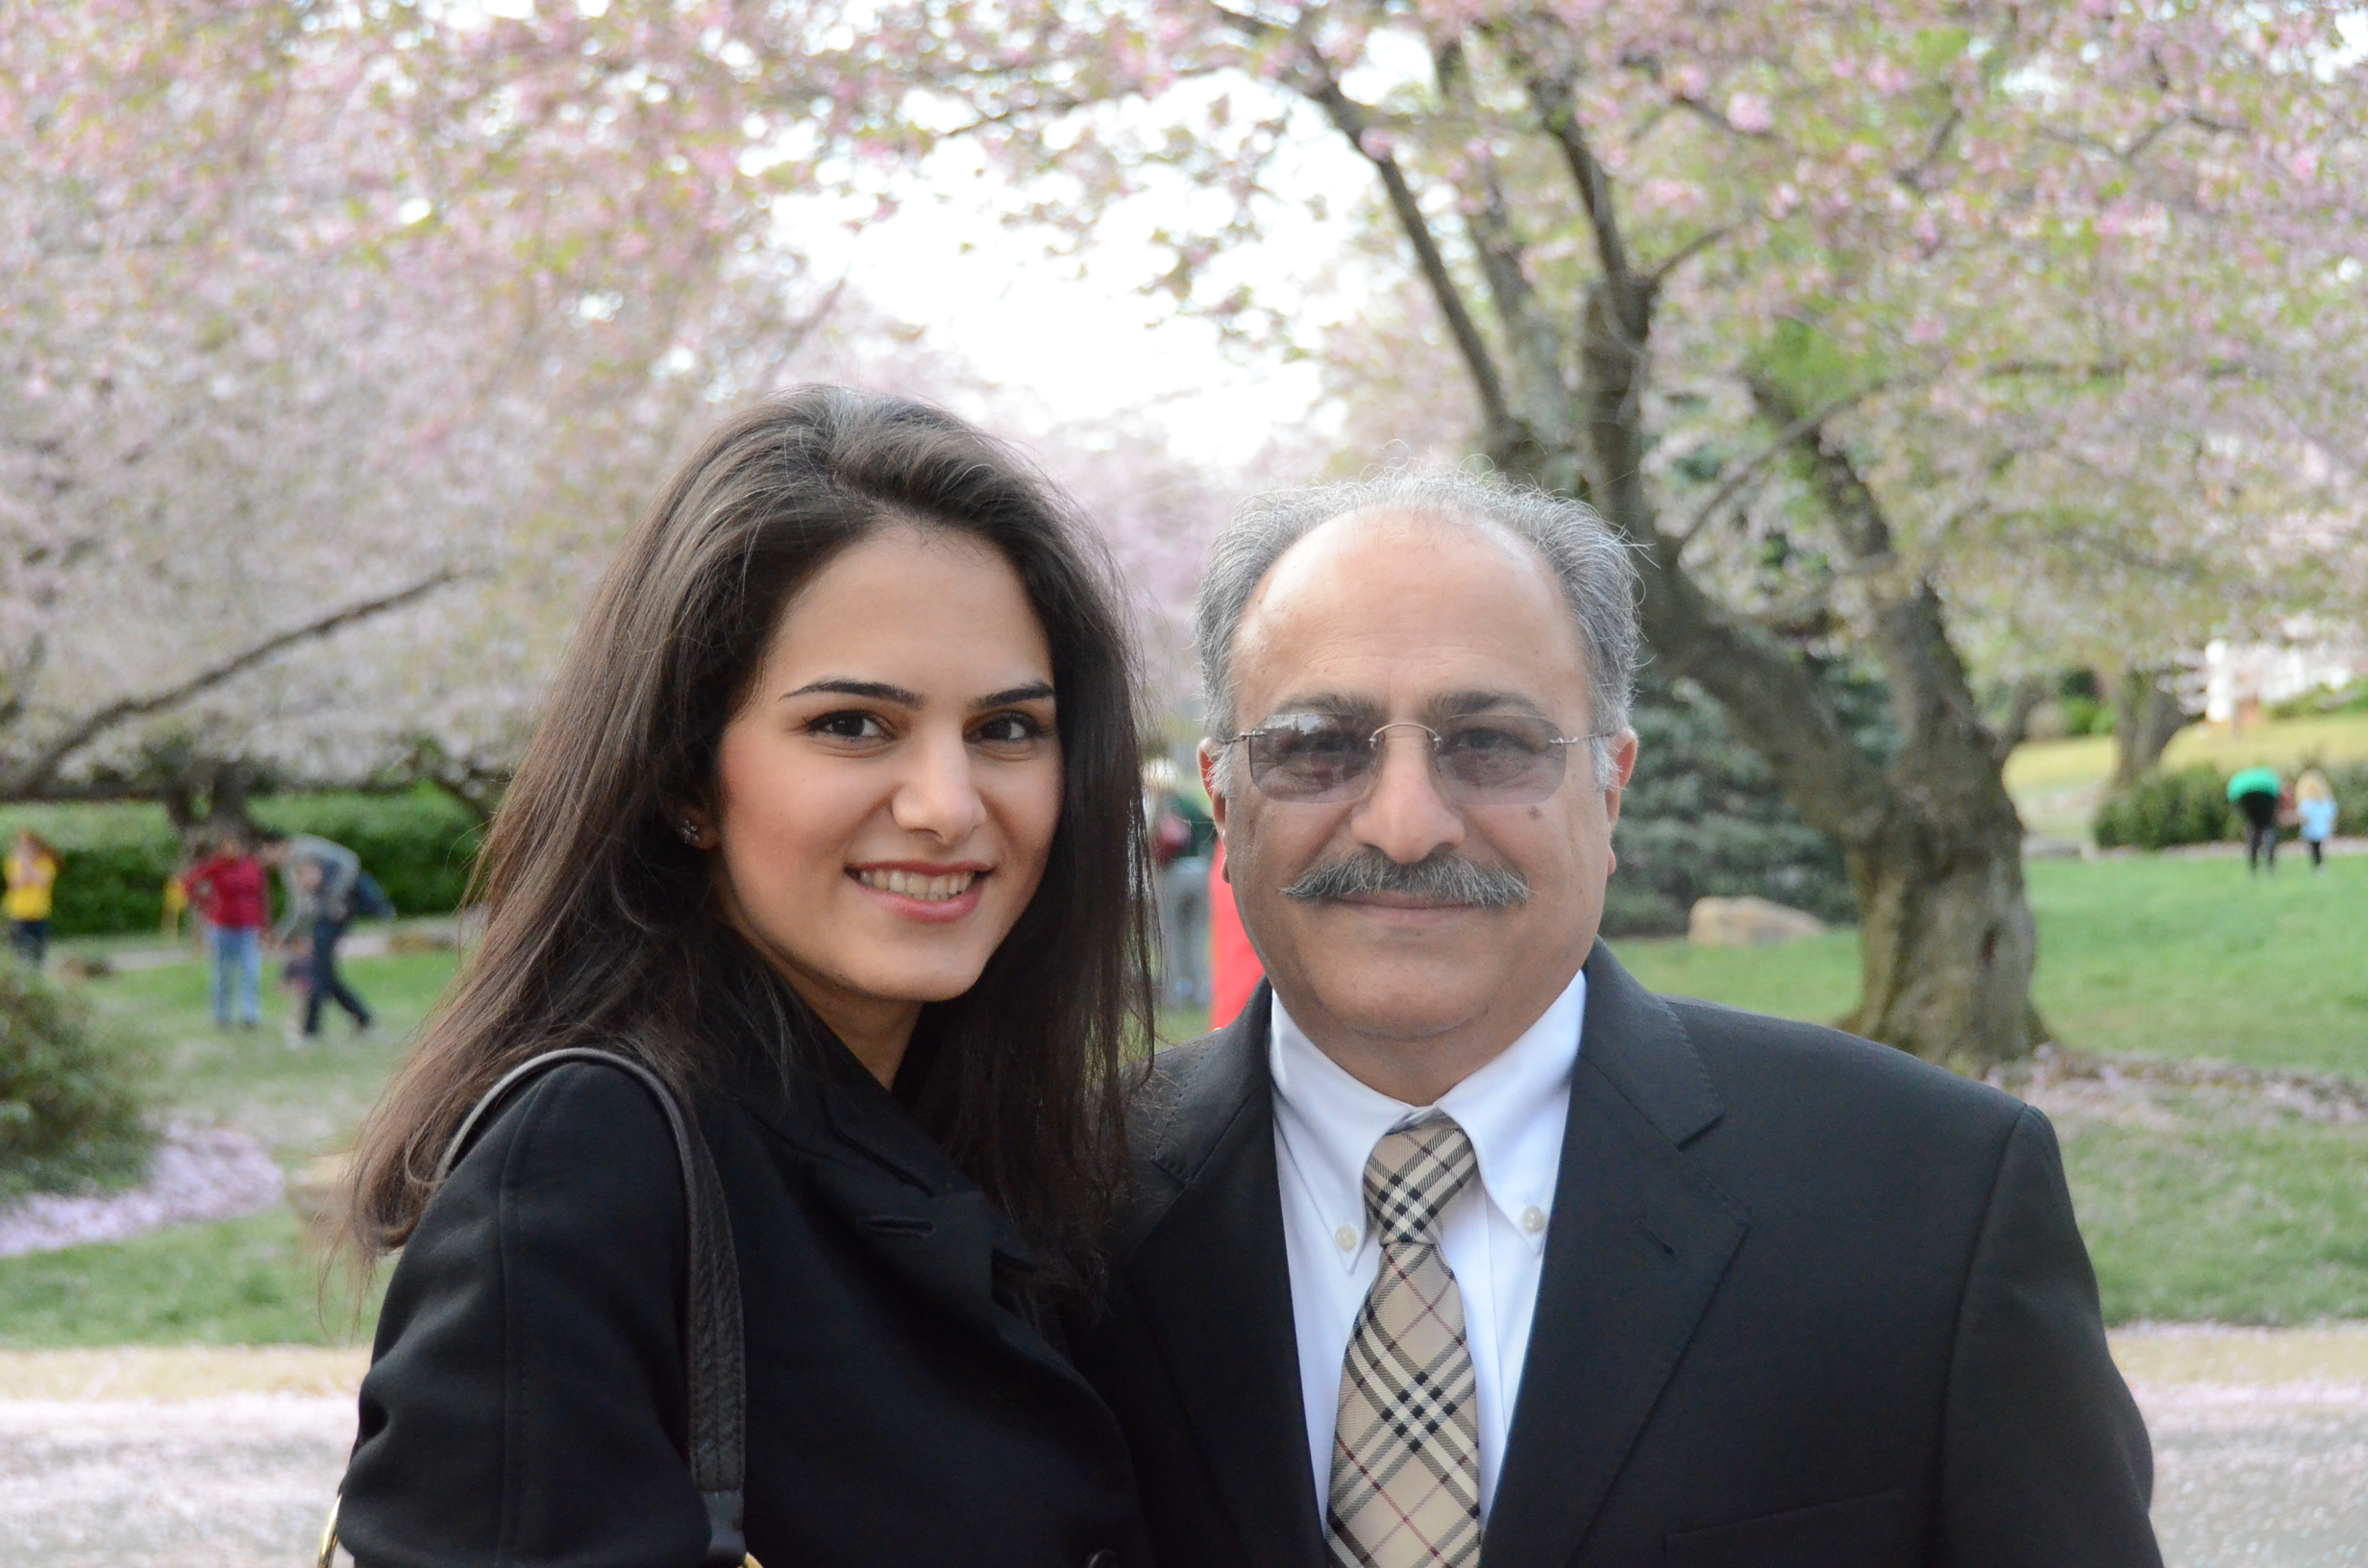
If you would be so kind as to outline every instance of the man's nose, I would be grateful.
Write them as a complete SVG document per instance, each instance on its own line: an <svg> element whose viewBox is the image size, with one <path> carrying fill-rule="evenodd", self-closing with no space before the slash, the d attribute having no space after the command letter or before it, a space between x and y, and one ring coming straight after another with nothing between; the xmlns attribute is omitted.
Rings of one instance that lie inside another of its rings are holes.
<svg viewBox="0 0 2368 1568"><path fill-rule="evenodd" d="M986 810L973 772L973 758L961 736L918 738L890 802L892 821L903 830L925 833L950 845L965 839L985 820Z"/></svg>
<svg viewBox="0 0 2368 1568"><path fill-rule="evenodd" d="M1439 791L1429 736L1415 725L1387 728L1378 745L1377 774L1371 791L1351 815L1350 831L1359 842L1376 848L1402 865L1419 862L1438 849L1461 844L1466 832L1464 819Z"/></svg>

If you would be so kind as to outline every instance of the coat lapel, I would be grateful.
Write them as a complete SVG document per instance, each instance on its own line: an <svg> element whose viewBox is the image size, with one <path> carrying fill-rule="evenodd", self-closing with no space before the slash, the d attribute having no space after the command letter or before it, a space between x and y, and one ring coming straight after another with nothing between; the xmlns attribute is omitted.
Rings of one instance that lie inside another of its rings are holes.
<svg viewBox="0 0 2368 1568"><path fill-rule="evenodd" d="M876 1082L847 1059L825 1055L806 1105L768 1088L744 1100L751 1111L804 1156L804 1170L818 1194L846 1220L860 1242L923 1300L1032 1362L1099 1404L1073 1366L1014 1307L1010 1286L1038 1267L1017 1229Z"/></svg>
<svg viewBox="0 0 2368 1568"><path fill-rule="evenodd" d="M1169 1185L1173 1195L1124 1266L1126 1282L1163 1359L1248 1560L1265 1568L1305 1568L1323 1559L1322 1538L1310 1468L1281 1213L1267 1053L1267 992L1263 987L1234 1025L1187 1056L1193 1061L1155 1125L1144 1129L1148 1180Z"/></svg>
<svg viewBox="0 0 2368 1568"><path fill-rule="evenodd" d="M1692 1167L1682 1148L1715 1123L1722 1110L1675 1014L1635 982L1599 942L1588 964L1587 1009L1532 1335L1483 1554L1484 1568L1559 1568L1573 1557L1693 1333L1747 1228L1748 1214Z"/></svg>

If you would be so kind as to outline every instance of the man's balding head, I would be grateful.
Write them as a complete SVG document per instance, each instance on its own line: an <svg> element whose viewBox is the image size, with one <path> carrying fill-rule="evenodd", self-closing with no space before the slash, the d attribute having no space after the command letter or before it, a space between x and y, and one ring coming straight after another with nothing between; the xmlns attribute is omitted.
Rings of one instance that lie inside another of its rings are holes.
<svg viewBox="0 0 2368 1568"><path fill-rule="evenodd" d="M1378 496L1369 485L1309 493L1291 506L1251 506L1224 539L1201 600L1202 649L1216 723L1201 754L1244 923L1291 1016L1347 1070L1387 1094L1423 1105L1511 1043L1568 984L1592 944L1612 859L1610 832L1635 748L1624 723L1635 643L1632 576L1619 547L1583 508L1450 475L1434 496L1410 479ZM1237 732L1297 733L1313 723L1334 735L1327 755L1377 761L1348 793L1304 799L1258 771ZM1439 773L1429 732L1455 735L1501 759L1531 743L1539 789L1492 792ZM1565 748L1592 740L1599 761L1564 768ZM1601 602L1600 623L1573 609ZM1496 511L1466 503L1474 488Z"/></svg>

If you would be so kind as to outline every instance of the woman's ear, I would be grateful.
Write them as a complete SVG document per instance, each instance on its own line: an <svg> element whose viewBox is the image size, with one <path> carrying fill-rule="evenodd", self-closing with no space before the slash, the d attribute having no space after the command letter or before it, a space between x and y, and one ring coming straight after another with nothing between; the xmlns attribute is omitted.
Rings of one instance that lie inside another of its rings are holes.
<svg viewBox="0 0 2368 1568"><path fill-rule="evenodd" d="M692 848L703 850L715 847L719 840L708 815L702 807L678 806L668 809L667 817L675 832L684 845Z"/></svg>

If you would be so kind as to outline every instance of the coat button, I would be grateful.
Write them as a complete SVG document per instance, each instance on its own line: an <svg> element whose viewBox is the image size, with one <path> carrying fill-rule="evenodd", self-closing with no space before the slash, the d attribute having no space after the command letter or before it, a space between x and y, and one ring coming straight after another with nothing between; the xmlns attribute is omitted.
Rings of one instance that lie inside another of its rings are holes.
<svg viewBox="0 0 2368 1568"><path fill-rule="evenodd" d="M1095 1552L1086 1559L1085 1568L1117 1568L1119 1558L1114 1551L1106 1549Z"/></svg>

